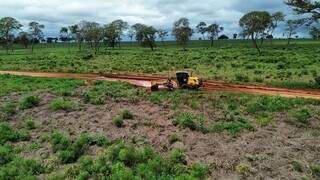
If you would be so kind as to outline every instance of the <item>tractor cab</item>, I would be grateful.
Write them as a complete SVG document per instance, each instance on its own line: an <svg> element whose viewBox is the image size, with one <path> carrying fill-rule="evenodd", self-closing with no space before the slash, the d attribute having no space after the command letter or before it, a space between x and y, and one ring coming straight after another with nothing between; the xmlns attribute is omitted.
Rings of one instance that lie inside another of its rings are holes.
<svg viewBox="0 0 320 180"><path fill-rule="evenodd" d="M177 80L179 87L194 88L198 88L202 86L202 82L200 78L196 77L194 77L190 76L188 72L180 71L182 72L177 72L176 75Z"/></svg>

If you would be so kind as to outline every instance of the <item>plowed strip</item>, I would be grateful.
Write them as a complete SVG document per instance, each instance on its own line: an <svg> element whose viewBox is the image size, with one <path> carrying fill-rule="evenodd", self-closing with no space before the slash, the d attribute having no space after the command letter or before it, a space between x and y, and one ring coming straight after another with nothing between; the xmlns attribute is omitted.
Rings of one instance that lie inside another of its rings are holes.
<svg viewBox="0 0 320 180"><path fill-rule="evenodd" d="M151 81L154 80L166 79L166 77L148 76L134 76L130 75L108 74L91 74L69 73L56 73L34 72L10 71L0 71L0 74L8 74L22 76L40 77L55 78L70 78L88 80L99 80L118 81L122 81L127 82L134 85L144 87L151 87ZM277 95L287 97L299 97L316 99L320 99L320 90L313 90L295 89L277 88L263 87L248 85L241 85L222 83L221 82L207 81L204 85L202 89L210 91L218 91L241 92L254 94Z"/></svg>

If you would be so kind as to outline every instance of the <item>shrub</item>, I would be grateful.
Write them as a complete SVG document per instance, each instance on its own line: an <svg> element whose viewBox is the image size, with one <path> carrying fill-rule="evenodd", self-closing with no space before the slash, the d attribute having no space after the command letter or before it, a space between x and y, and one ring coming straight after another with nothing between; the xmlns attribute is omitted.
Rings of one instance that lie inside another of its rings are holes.
<svg viewBox="0 0 320 180"><path fill-rule="evenodd" d="M176 149L172 151L170 155L170 158L171 162L176 163L180 163L185 164L186 162L186 157L184 152L180 149Z"/></svg>
<svg viewBox="0 0 320 180"><path fill-rule="evenodd" d="M193 163L191 167L191 171L190 173L193 178L201 179L205 179L205 177L209 172L209 167L207 165L203 165L199 163Z"/></svg>
<svg viewBox="0 0 320 180"><path fill-rule="evenodd" d="M60 110L64 110L66 111L74 109L76 106L75 102L69 100L61 99L55 99L57 100L53 100L49 105L49 109L55 111Z"/></svg>
<svg viewBox="0 0 320 180"><path fill-rule="evenodd" d="M70 146L70 140L61 133L57 132L56 132L52 134L51 135L49 141L50 142L54 152L56 152L60 150L64 150L67 149L68 146Z"/></svg>
<svg viewBox="0 0 320 180"><path fill-rule="evenodd" d="M126 109L127 110L123 110L121 114L122 118L125 119L133 119L134 117L132 113L128 110Z"/></svg>
<svg viewBox="0 0 320 180"><path fill-rule="evenodd" d="M92 143L93 143L100 147L106 146L110 144L110 142L106 137L101 134L96 134L96 135L92 137Z"/></svg>
<svg viewBox="0 0 320 180"><path fill-rule="evenodd" d="M1 145L5 143L8 141L14 142L19 141L25 141L30 139L30 134L26 131L17 131L12 128L9 124L5 123L0 123L0 145Z"/></svg>
<svg viewBox="0 0 320 180"><path fill-rule="evenodd" d="M115 126L119 128L123 127L124 122L122 117L121 116L117 116L115 117L114 117L112 121Z"/></svg>
<svg viewBox="0 0 320 180"><path fill-rule="evenodd" d="M5 164L12 161L15 157L15 155L13 147L8 145L2 146L0 144L0 167Z"/></svg>
<svg viewBox="0 0 320 180"><path fill-rule="evenodd" d="M169 137L169 143L172 144L179 141L180 140L177 134L171 134Z"/></svg>
<svg viewBox="0 0 320 180"><path fill-rule="evenodd" d="M263 115L258 116L256 120L259 126L265 126L269 125L272 121L272 117L270 117L270 116L266 114L261 114Z"/></svg>
<svg viewBox="0 0 320 180"><path fill-rule="evenodd" d="M247 120L242 118L241 118L237 121L229 122L218 122L214 124L211 130L213 132L223 132L224 130L228 131L229 134L233 136L237 136L243 129L252 130L254 130L254 128L252 124Z"/></svg>
<svg viewBox="0 0 320 180"><path fill-rule="evenodd" d="M62 133L53 133L50 138L50 142L54 152L58 152L58 156L60 160L64 163L72 163L76 161L83 154L87 146L89 146L92 142L92 138L85 134L81 134L79 138L73 143L71 143L69 139L65 137Z"/></svg>
<svg viewBox="0 0 320 180"><path fill-rule="evenodd" d="M16 104L12 103L8 103L4 104L1 108L0 106L0 121L4 120L5 121L9 120L11 117L12 116L15 114L16 114Z"/></svg>
<svg viewBox="0 0 320 180"><path fill-rule="evenodd" d="M21 100L19 105L20 107L20 109L29 109L35 107L39 105L40 101L39 97L35 96L29 96L25 97Z"/></svg>
<svg viewBox="0 0 320 180"><path fill-rule="evenodd" d="M302 163L298 161L294 161L291 163L293 170L294 170L298 172L303 172L304 171L304 167Z"/></svg>
<svg viewBox="0 0 320 180"><path fill-rule="evenodd" d="M316 164L312 164L314 165L310 165L310 168L309 166L312 175L315 177L318 177L319 179L320 175L320 165Z"/></svg>
<svg viewBox="0 0 320 180"><path fill-rule="evenodd" d="M235 76L235 80L239 82L249 82L250 80L248 76L243 74L236 74Z"/></svg>
<svg viewBox="0 0 320 180"><path fill-rule="evenodd" d="M46 171L45 167L42 166L38 161L31 159L15 158L14 160L8 163L1 167L0 168L0 179L36 179L36 176Z"/></svg>
<svg viewBox="0 0 320 180"><path fill-rule="evenodd" d="M197 126L195 122L197 118L196 116L190 113L180 113L174 121L173 120L174 125L177 125L183 128L190 128L192 130L196 130L197 128Z"/></svg>
<svg viewBox="0 0 320 180"><path fill-rule="evenodd" d="M311 118L311 113L309 109L300 109L300 110L292 112L292 115L295 121L300 123L305 124L309 123L309 118Z"/></svg>
<svg viewBox="0 0 320 180"><path fill-rule="evenodd" d="M35 129L36 127L34 120L31 118L29 118L25 120L23 124L23 127L29 130Z"/></svg>

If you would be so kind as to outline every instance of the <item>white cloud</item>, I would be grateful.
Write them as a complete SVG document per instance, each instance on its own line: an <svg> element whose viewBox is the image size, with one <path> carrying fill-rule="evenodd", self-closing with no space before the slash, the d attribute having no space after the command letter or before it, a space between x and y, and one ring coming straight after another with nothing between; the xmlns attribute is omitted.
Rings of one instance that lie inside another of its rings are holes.
<svg viewBox="0 0 320 180"><path fill-rule="evenodd" d="M288 12L286 5L284 5L283 0L270 0L266 1L256 0L196 0L132 0L0 0L0 17L11 16L22 22L26 27L28 22L33 21L37 21L46 25L46 33L50 35L56 35L61 26L66 26L77 23L81 20L86 20L95 21L104 24L116 19L122 19L132 24L139 22L163 28L170 29L174 21L181 17L185 17L189 18L192 25L195 26L198 22L203 21L210 23L217 22L222 24L225 28L225 33L231 34L238 31L238 20L244 13L253 10L262 10L275 11L280 10Z"/></svg>

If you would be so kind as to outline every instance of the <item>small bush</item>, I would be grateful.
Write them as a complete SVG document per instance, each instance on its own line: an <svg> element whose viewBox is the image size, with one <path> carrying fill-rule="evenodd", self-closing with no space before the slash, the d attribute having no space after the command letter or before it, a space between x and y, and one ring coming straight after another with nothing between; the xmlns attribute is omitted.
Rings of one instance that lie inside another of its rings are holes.
<svg viewBox="0 0 320 180"><path fill-rule="evenodd" d="M125 119L133 119L134 117L134 115L128 110L123 110L121 114L122 118Z"/></svg>
<svg viewBox="0 0 320 180"><path fill-rule="evenodd" d="M1 108L0 106L0 123L3 119L3 121L7 121L7 120L11 119L11 118L15 113L16 115L16 104L12 103L8 103L4 104Z"/></svg>
<svg viewBox="0 0 320 180"><path fill-rule="evenodd" d="M311 118L311 113L309 109L303 109L296 111L292 112L292 116L296 122L298 122L304 124L308 124L309 122L309 118Z"/></svg>
<svg viewBox="0 0 320 180"><path fill-rule="evenodd" d="M177 125L183 128L190 128L192 130L196 130L197 128L196 122L195 122L197 118L196 116L190 113L182 113L178 115L177 118L173 121L174 125Z"/></svg>
<svg viewBox="0 0 320 180"><path fill-rule="evenodd" d="M252 124L247 120L242 118L241 117L238 121L228 122L219 122L214 124L211 130L213 132L223 132L224 130L228 131L229 134L233 136L237 136L243 129L252 130L250 131L254 130L254 128Z"/></svg>
<svg viewBox="0 0 320 180"><path fill-rule="evenodd" d="M176 142L180 141L180 140L177 134L171 134L169 137L169 143L172 144Z"/></svg>
<svg viewBox="0 0 320 180"><path fill-rule="evenodd" d="M192 177L199 179L205 179L205 177L209 172L209 167L207 165L203 165L199 163L194 163L193 165L192 163L191 169L191 173L190 173Z"/></svg>
<svg viewBox="0 0 320 180"><path fill-rule="evenodd" d="M115 126L119 128L123 127L124 122L122 117L121 116L117 116L115 117L114 117L112 121Z"/></svg>
<svg viewBox="0 0 320 180"><path fill-rule="evenodd" d="M76 107L76 103L72 101L63 99L55 99L57 100L53 100L49 105L49 109L53 111L61 110L65 110L66 111L74 109Z"/></svg>
<svg viewBox="0 0 320 180"><path fill-rule="evenodd" d="M259 126L265 126L269 125L272 121L272 117L268 116L270 115L263 114L259 116L258 116L256 120Z"/></svg>
<svg viewBox="0 0 320 180"><path fill-rule="evenodd" d="M7 145L5 146L0 146L0 167L5 164L12 161L15 157L15 155L14 150L12 146Z"/></svg>
<svg viewBox="0 0 320 180"><path fill-rule="evenodd" d="M64 150L67 149L68 146L70 146L70 140L61 133L56 132L56 133L51 134L49 141L50 142L54 152L56 152L60 150Z"/></svg>
<svg viewBox="0 0 320 180"><path fill-rule="evenodd" d="M110 141L104 136L100 134L96 134L96 135L92 137L92 142L97 145L97 146L102 147L106 146L110 144Z"/></svg>
<svg viewBox="0 0 320 180"><path fill-rule="evenodd" d="M298 172L303 172L304 171L304 167L302 163L298 161L294 161L291 163L293 170L294 170Z"/></svg>
<svg viewBox="0 0 320 180"><path fill-rule="evenodd" d="M316 177L320 178L320 165L316 164L313 164L309 166L311 173L314 177Z"/></svg>
<svg viewBox="0 0 320 180"><path fill-rule="evenodd" d="M22 126L27 129L30 130L37 128L36 127L34 120L31 118L29 118L25 120Z"/></svg>
<svg viewBox="0 0 320 180"><path fill-rule="evenodd" d="M9 124L5 123L0 123L0 146L8 141L14 142L19 141L26 141L30 139L30 134L26 131L17 131L12 128Z"/></svg>
<svg viewBox="0 0 320 180"><path fill-rule="evenodd" d="M171 162L176 163L180 163L185 164L186 162L186 157L184 152L180 149L176 149L172 151L170 155L170 158Z"/></svg>
<svg viewBox="0 0 320 180"><path fill-rule="evenodd" d="M25 97L21 100L19 105L20 107L20 109L29 109L35 107L39 105L40 101L39 97L35 96L29 96Z"/></svg>
<svg viewBox="0 0 320 180"><path fill-rule="evenodd" d="M241 74L236 74L235 76L235 80L239 82L249 82L250 80L250 79L247 75Z"/></svg>
<svg viewBox="0 0 320 180"><path fill-rule="evenodd" d="M0 179L37 179L36 176L45 172L46 170L38 161L31 159L15 158L14 160L6 164L0 168Z"/></svg>

